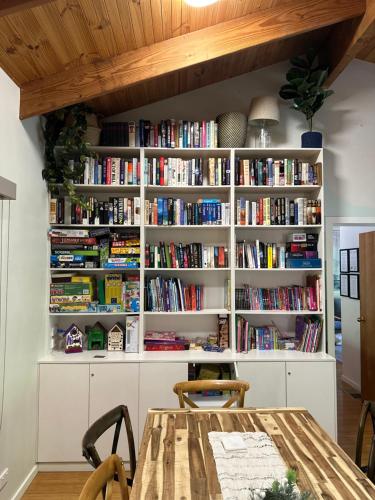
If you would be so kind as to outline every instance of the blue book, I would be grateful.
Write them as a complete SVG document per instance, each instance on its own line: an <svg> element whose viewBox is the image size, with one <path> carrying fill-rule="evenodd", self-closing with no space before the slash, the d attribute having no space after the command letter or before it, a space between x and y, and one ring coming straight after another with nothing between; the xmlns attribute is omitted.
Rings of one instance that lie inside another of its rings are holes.
<svg viewBox="0 0 375 500"><path fill-rule="evenodd" d="M84 263L86 259L86 256L80 255L65 254L63 255L51 255L50 259L52 265L53 264L57 264L63 262L65 262Z"/></svg>
<svg viewBox="0 0 375 500"><path fill-rule="evenodd" d="M286 263L286 267L289 268L320 268L322 264L320 258L316 258L318 259L287 259Z"/></svg>
<svg viewBox="0 0 375 500"><path fill-rule="evenodd" d="M157 224L159 225L163 225L163 198L158 198L157 201Z"/></svg>
<svg viewBox="0 0 375 500"><path fill-rule="evenodd" d="M168 225L168 200L167 198L163 198L163 215L162 224L164 225Z"/></svg>
<svg viewBox="0 0 375 500"><path fill-rule="evenodd" d="M95 160L94 169L94 184L99 184L98 173L98 160Z"/></svg>

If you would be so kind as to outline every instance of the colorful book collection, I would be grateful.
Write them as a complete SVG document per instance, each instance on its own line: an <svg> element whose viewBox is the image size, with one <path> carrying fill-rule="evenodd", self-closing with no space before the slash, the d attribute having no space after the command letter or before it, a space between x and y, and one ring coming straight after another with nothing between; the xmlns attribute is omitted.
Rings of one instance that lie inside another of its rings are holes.
<svg viewBox="0 0 375 500"><path fill-rule="evenodd" d="M115 225L140 225L140 197L127 198L119 197L111 197L106 201L100 201L93 197L88 197L84 206L80 204L72 203L68 197L59 197L50 199L50 224L71 224L94 225L102 224Z"/></svg>
<svg viewBox="0 0 375 500"><path fill-rule="evenodd" d="M159 157L161 158L145 159L145 185L172 186L204 186L202 185L215 186L230 185L230 158L208 158L210 159L196 158L186 160L179 158L171 158Z"/></svg>
<svg viewBox="0 0 375 500"><path fill-rule="evenodd" d="M68 229L52 228L49 233L51 245L51 251L50 262L51 268L83 268L92 269L96 268L119 269L138 269L140 266L140 244L139 235L133 230L123 230L111 231L110 228L80 229Z"/></svg>
<svg viewBox="0 0 375 500"><path fill-rule="evenodd" d="M230 203L224 203L219 199L200 199L194 203L186 202L182 199L168 198L154 198L153 201L146 200L145 205L145 225L230 225Z"/></svg>
<svg viewBox="0 0 375 500"><path fill-rule="evenodd" d="M235 184L242 186L286 186L315 185L320 186L322 183L322 167L321 163L312 164L296 159L290 159L276 160L272 158L260 159L244 159L236 158L235 167Z"/></svg>
<svg viewBox="0 0 375 500"><path fill-rule="evenodd" d="M235 300L236 308L240 310L284 311L301 311L305 310L314 311L321 311L321 306L320 293L321 289L320 276L308 276L306 279L306 286L287 286L271 288L265 288L251 287L247 285L242 288L235 288Z"/></svg>
<svg viewBox="0 0 375 500"><path fill-rule="evenodd" d="M237 199L236 208L236 224L241 225L314 225L321 224L322 217L321 210L321 200L312 200L302 197L291 199L285 197L281 198L263 197L255 201L245 199L242 197Z"/></svg>
<svg viewBox="0 0 375 500"><path fill-rule="evenodd" d="M131 276L127 275L124 280L120 273L112 274L107 274L102 279L97 279L93 276L72 275L67 273L65 276L53 276L50 286L50 312L59 313L90 313L94 312L103 313L139 312L140 285L138 275Z"/></svg>
<svg viewBox="0 0 375 500"><path fill-rule="evenodd" d="M144 339L144 351L181 351L189 349L189 341L182 337L177 336L176 331L159 331L149 330L145 332Z"/></svg>
<svg viewBox="0 0 375 500"><path fill-rule="evenodd" d="M275 243L266 243L256 240L255 242L247 243L245 241L236 243L236 268L249 269L272 269L277 268L284 269L286 266L286 248L285 244Z"/></svg>
<svg viewBox="0 0 375 500"><path fill-rule="evenodd" d="M248 321L244 317L238 316L236 318L236 351L239 352L246 353L252 350L275 350L279 349L278 339L279 335L278 329L274 326L260 326L258 327L250 326Z"/></svg>
<svg viewBox="0 0 375 500"><path fill-rule="evenodd" d="M183 283L179 278L172 278L166 279L159 276L155 278L146 278L145 283L145 305L146 311L159 312L199 311L203 309L203 285L187 284Z"/></svg>
<svg viewBox="0 0 375 500"><path fill-rule="evenodd" d="M205 245L201 243L177 244L173 242L167 243L161 242L158 244L146 244L145 251L145 268L183 268L187 269L192 268L225 268L229 266L228 255L228 248L223 246Z"/></svg>
<svg viewBox="0 0 375 500"><path fill-rule="evenodd" d="M319 345L323 327L322 319L314 316L301 316L296 316L294 337L281 335L277 327L273 325L259 326L256 327L249 324L248 320L240 316L236 316L236 351L246 353L252 350L298 350L304 352L317 352Z"/></svg>
<svg viewBox="0 0 375 500"><path fill-rule="evenodd" d="M86 157L83 175L79 182L79 183L87 185L140 185L140 162L138 158L127 159L116 157L108 157L100 158Z"/></svg>
<svg viewBox="0 0 375 500"><path fill-rule="evenodd" d="M101 146L149 147L180 148L217 148L218 144L218 128L217 124L214 120L192 121L178 120L172 119L162 120L158 123L151 123L151 121L141 119L138 123L134 121L124 122L108 122L103 124L100 141Z"/></svg>
<svg viewBox="0 0 375 500"><path fill-rule="evenodd" d="M318 253L318 235L313 233L305 233L305 241L293 241L293 234L291 236L286 244L286 268L321 268L322 263Z"/></svg>

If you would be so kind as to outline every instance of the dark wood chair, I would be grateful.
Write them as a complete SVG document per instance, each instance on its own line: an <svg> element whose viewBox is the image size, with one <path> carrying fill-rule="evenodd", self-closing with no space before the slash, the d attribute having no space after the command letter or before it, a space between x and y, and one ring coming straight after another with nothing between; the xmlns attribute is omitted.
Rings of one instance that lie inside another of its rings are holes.
<svg viewBox="0 0 375 500"><path fill-rule="evenodd" d="M99 466L90 476L84 486L78 500L96 500L100 492L104 490L104 500L112 500L113 480L115 479L119 482L121 500L129 500L129 496L125 473L121 459L117 455L113 454L104 461Z"/></svg>
<svg viewBox="0 0 375 500"><path fill-rule="evenodd" d="M108 450L108 454L116 454L117 450L122 422L124 422L127 435L130 461L130 476L127 480L127 485L132 486L136 467L136 458L133 432L128 409L125 405L120 405L109 411L92 424L86 432L82 441L82 451L83 455L86 459L94 468L98 468L103 463L96 449L95 444L100 437L109 429L115 425L112 449Z"/></svg>
<svg viewBox="0 0 375 500"><path fill-rule="evenodd" d="M357 435L356 446L355 463L363 472L367 474L368 478L373 482L375 482L375 401L364 401L362 407ZM367 419L370 414L372 422L373 433L369 456L368 461L368 465L362 467L362 458L363 444L364 432Z"/></svg>
<svg viewBox="0 0 375 500"><path fill-rule="evenodd" d="M189 381L179 382L174 385L173 390L178 396L180 408L185 408L185 403L194 408L199 408L198 405L189 398L185 393L196 393L204 391L231 391L232 393L230 398L224 403L223 408L228 408L237 402L237 407L244 408L244 399L245 393L249 388L250 386L248 382L237 380L197 380L195 381Z"/></svg>

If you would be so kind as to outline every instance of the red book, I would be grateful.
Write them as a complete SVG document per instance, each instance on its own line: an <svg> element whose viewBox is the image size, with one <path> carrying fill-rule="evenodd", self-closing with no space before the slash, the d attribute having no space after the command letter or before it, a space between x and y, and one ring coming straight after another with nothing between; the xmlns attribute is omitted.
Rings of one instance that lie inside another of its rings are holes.
<svg viewBox="0 0 375 500"><path fill-rule="evenodd" d="M131 161L128 161L127 163L128 169L127 176L128 180L128 184L133 184L133 165Z"/></svg>
<svg viewBox="0 0 375 500"><path fill-rule="evenodd" d="M109 157L107 158L106 159L106 184L111 184L112 170L112 162L110 157Z"/></svg>
<svg viewBox="0 0 375 500"><path fill-rule="evenodd" d="M197 305L196 290L194 285L192 285L190 286L191 300L191 310L196 311L197 309Z"/></svg>
<svg viewBox="0 0 375 500"><path fill-rule="evenodd" d="M218 258L218 267L224 267L225 262L225 258L224 247L219 247Z"/></svg>
<svg viewBox="0 0 375 500"><path fill-rule="evenodd" d="M160 186L164 186L164 158L162 157L161 156L159 162L160 168L160 176L159 180Z"/></svg>
<svg viewBox="0 0 375 500"><path fill-rule="evenodd" d="M175 246L173 242L171 242L170 245L170 250L171 258L172 268L176 268L176 259Z"/></svg>
<svg viewBox="0 0 375 500"><path fill-rule="evenodd" d="M89 245L94 245L98 244L96 238L89 238L69 237L52 237L51 239L51 243L53 244L72 245L76 244Z"/></svg>

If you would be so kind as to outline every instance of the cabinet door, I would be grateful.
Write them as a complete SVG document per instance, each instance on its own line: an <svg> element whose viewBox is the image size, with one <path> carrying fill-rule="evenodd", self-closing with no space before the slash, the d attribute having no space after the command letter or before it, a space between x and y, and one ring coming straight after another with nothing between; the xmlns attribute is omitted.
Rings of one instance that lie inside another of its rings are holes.
<svg viewBox="0 0 375 500"><path fill-rule="evenodd" d="M285 362L237 362L238 374L239 379L249 382L250 388L245 397L245 405L252 407L286 407L286 401Z"/></svg>
<svg viewBox="0 0 375 500"><path fill-rule="evenodd" d="M89 373L89 364L41 364L39 370L39 420L38 443L38 462L84 462L81 446L82 437L88 426Z"/></svg>
<svg viewBox="0 0 375 500"><path fill-rule="evenodd" d="M139 426L139 435L141 439L148 409L151 408L179 408L177 395L173 391L173 387L176 382L183 381L188 379L188 363L165 363L149 362L140 364L140 377Z"/></svg>
<svg viewBox="0 0 375 500"><path fill-rule="evenodd" d="M139 382L139 363L102 363L90 365L90 388L89 421L90 425L108 411L121 404L126 405L128 408L131 420L136 450L138 449L138 404ZM106 457L111 453L114 431L114 425L102 435L97 442L96 446L101 457ZM123 459L128 460L129 458L127 438L124 422L122 425L118 447L118 453Z"/></svg>
<svg viewBox="0 0 375 500"><path fill-rule="evenodd" d="M305 407L322 427L336 440L336 381L335 362L287 362L286 366L287 372L287 407Z"/></svg>

